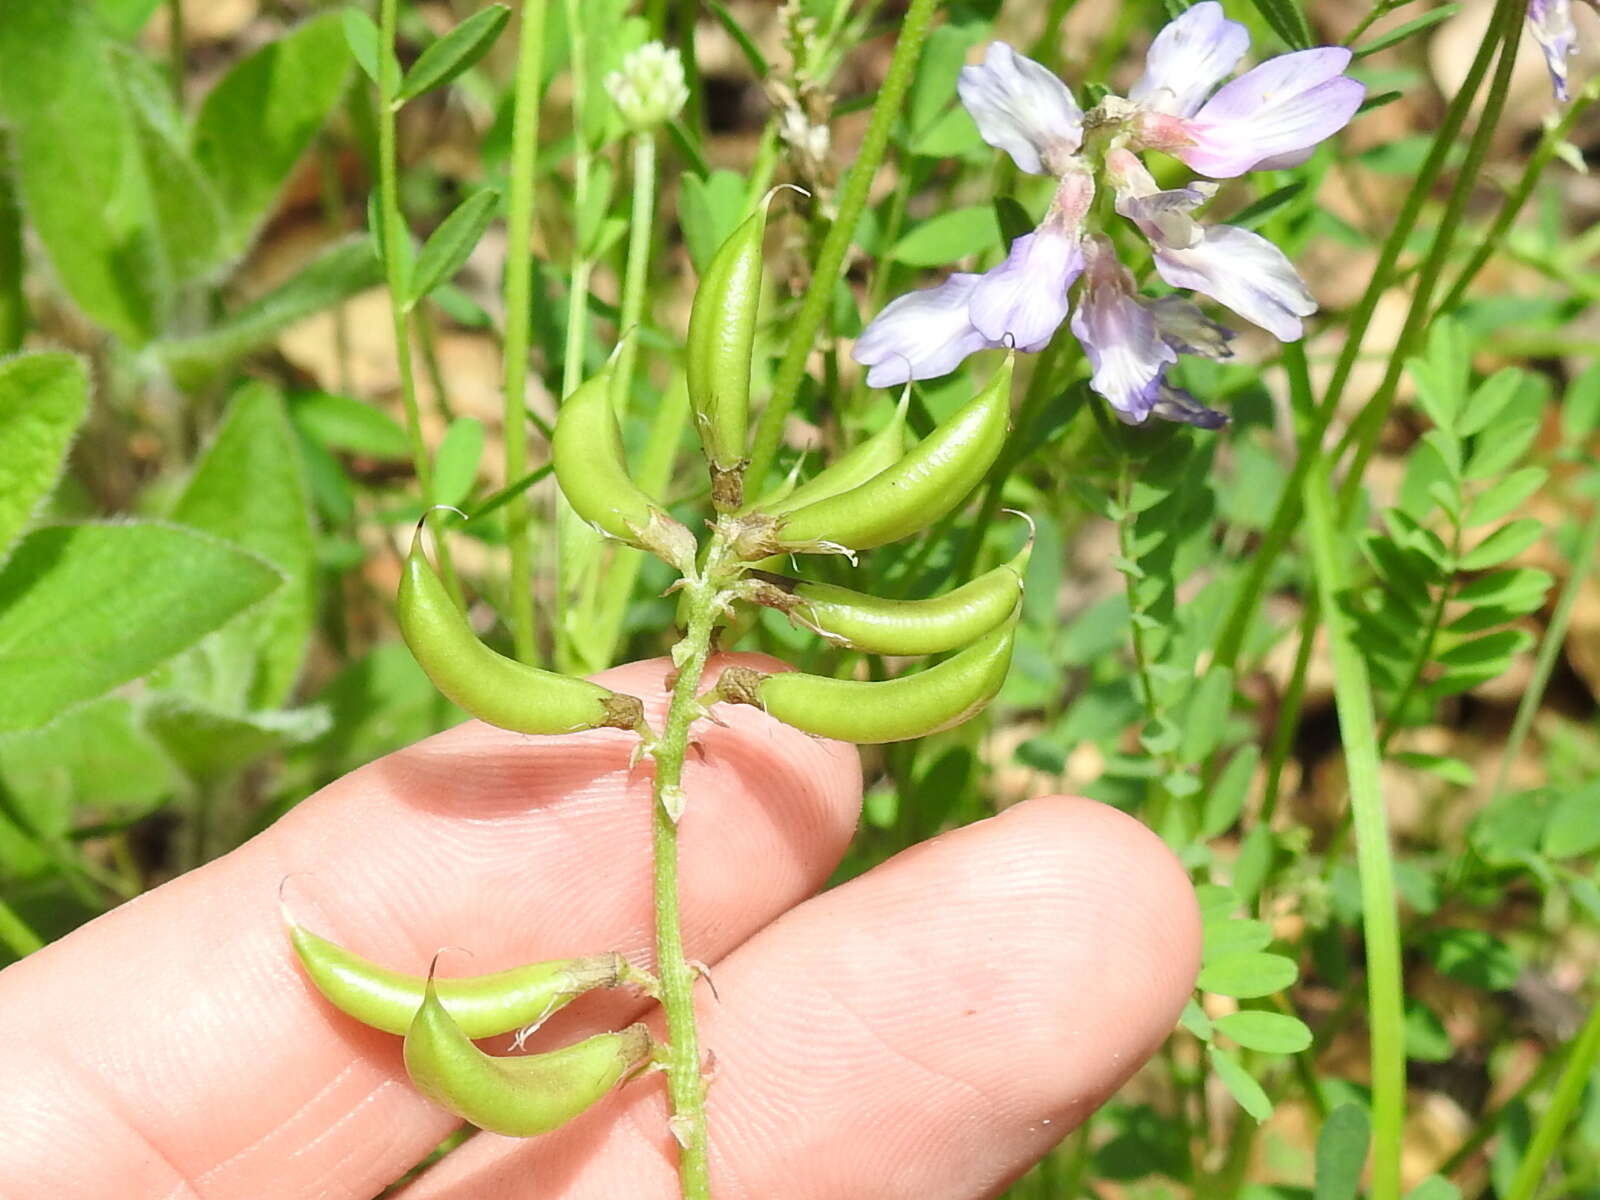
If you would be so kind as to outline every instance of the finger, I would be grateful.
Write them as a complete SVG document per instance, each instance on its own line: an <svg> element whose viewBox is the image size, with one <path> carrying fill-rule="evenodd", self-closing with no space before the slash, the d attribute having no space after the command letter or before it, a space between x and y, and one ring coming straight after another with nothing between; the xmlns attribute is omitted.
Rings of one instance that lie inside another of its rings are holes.
<svg viewBox="0 0 1600 1200"><path fill-rule="evenodd" d="M566 738L522 737L471 722L377 762L326 788L246 846L107 915L0 976L0 1023L12 1047L0 1092L24 1118L8 1135L0 1195L295 1197L370 1195L421 1159L455 1123L405 1085L397 1039L365 1029L315 995L294 961L279 916L277 890L284 876L297 919L353 950L398 969L421 971L440 945L466 945L475 957L449 956L450 973L477 973L528 961L615 949L648 966L652 933L649 770L627 768L633 736L602 731ZM848 842L859 800L859 769L853 748L811 739L750 710L728 713L730 728L696 726L704 755L689 755L681 843L685 942L696 957L717 958L821 884ZM626 667L605 677L609 686L643 697L661 717L665 662Z"/></svg>
<svg viewBox="0 0 1600 1200"><path fill-rule="evenodd" d="M720 1003L700 1001L703 1045L716 1052L709 1104L715 1194L793 1200L852 1200L857 1197L964 1200L996 1194L1106 1099L1160 1045L1177 1018L1198 970L1200 931L1195 897L1182 868L1157 837L1129 817L1090 801L1055 799L1032 802L909 850L871 873L794 909L716 967ZM645 1080L547 1139L521 1142L481 1133L404 1192L401 1200L668 1198L677 1194L661 1083Z"/></svg>

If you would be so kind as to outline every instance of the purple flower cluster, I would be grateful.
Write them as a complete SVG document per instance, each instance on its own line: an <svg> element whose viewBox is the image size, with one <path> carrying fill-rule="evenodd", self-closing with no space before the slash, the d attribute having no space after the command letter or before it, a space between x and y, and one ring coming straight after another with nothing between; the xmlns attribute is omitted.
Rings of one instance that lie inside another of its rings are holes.
<svg viewBox="0 0 1600 1200"><path fill-rule="evenodd" d="M1219 185L1202 179L1176 189L1161 189L1138 155L1145 150L1161 150L1212 181L1303 162L1318 144L1345 126L1362 103L1364 86L1343 74L1352 56L1346 48L1324 47L1278 56L1223 84L1248 50L1248 33L1213 0L1204 0L1163 28L1150 48L1145 71L1126 98L1111 96L1085 115L1062 80L1002 42L989 45L983 63L962 69L957 90L985 141L1010 155L1020 171L1056 178L1058 187L1040 226L1012 243L1006 260L982 275L964 273L894 300L868 325L853 350L873 387L948 374L973 351L1008 346L1030 352L1044 348L1067 318L1092 367L1091 385L1126 423L1139 424L1153 416L1214 428L1225 419L1167 380L1180 353L1226 358L1231 334L1182 296L1144 297L1104 233L1095 229L1096 196L1109 187L1116 213L1132 222L1150 243L1156 271L1167 284L1208 296L1284 341L1297 340L1316 305L1289 260L1267 240L1240 227L1202 224L1193 216ZM1075 311L1067 293L1082 278Z"/></svg>

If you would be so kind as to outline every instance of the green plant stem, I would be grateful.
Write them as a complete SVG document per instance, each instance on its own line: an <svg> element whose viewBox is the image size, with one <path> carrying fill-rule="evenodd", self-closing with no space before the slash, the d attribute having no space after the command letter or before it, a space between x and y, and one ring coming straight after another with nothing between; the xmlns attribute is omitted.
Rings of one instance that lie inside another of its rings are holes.
<svg viewBox="0 0 1600 1200"><path fill-rule="evenodd" d="M1269 754L1266 784L1257 820L1262 824L1271 824L1281 793L1282 773L1299 727L1299 718L1303 703L1309 666L1315 643L1315 632L1320 622L1320 605L1316 596L1307 596L1299 631L1299 644L1293 669L1282 699ZM1257 896L1257 909L1259 913L1262 896Z"/></svg>
<svg viewBox="0 0 1600 1200"><path fill-rule="evenodd" d="M1511 767L1519 754L1539 708L1557 659L1560 655L1576 601L1593 568L1597 550L1600 546L1600 501L1597 501L1581 533L1579 547L1573 559L1536 657L1532 676L1520 699L1511 730L1501 755L1492 794L1498 795L1502 792Z"/></svg>
<svg viewBox="0 0 1600 1200"><path fill-rule="evenodd" d="M22 919L8 903L0 898L0 941L16 957L20 959L41 948L45 943L32 928Z"/></svg>
<svg viewBox="0 0 1600 1200"><path fill-rule="evenodd" d="M620 306L619 343L613 377L613 404L620 421L628 410L637 356L638 328L644 316L648 294L649 266L653 234L657 165L654 131L642 131L633 135L633 188L628 250Z"/></svg>
<svg viewBox="0 0 1600 1200"><path fill-rule="evenodd" d="M672 810L682 806L682 772L690 725L700 712L699 696L715 621L721 606L726 547L719 531L708 549L705 568L688 578L684 593L688 616L686 633L673 652L677 675L663 731L649 753L655 765L653 817L657 966L669 1038L666 1066L674 1134L679 1144L679 1171L683 1200L708 1200L709 1170L705 1113L705 1082L700 1063L693 999L695 972L684 956L679 913L678 878L678 826Z"/></svg>
<svg viewBox="0 0 1600 1200"><path fill-rule="evenodd" d="M684 123L699 136L704 129L704 112L703 83L696 51L695 33L699 16L700 0L679 0L679 46L688 97L684 109Z"/></svg>
<svg viewBox="0 0 1600 1200"><path fill-rule="evenodd" d="M169 46L168 50L171 89L175 103L182 109L184 104L184 94L187 69L186 52L186 27L183 8L183 0L167 0Z"/></svg>
<svg viewBox="0 0 1600 1200"><path fill-rule="evenodd" d="M755 433L747 484L754 494L761 494L782 436L784 423L796 400L808 358L826 316L857 223L868 198L870 186L885 153L893 124L902 117L902 105L939 0L910 0L891 62L858 154L839 193L838 214L824 240L811 280L794 321L788 345L776 375L770 400L762 414Z"/></svg>
<svg viewBox="0 0 1600 1200"><path fill-rule="evenodd" d="M1350 320L1330 382L1313 417L1299 437L1296 460L1260 546L1256 550L1226 618L1213 655L1213 666L1234 667L1271 571L1299 524L1305 479L1322 458L1322 440L1334 417L1381 298L1396 281L1396 265L1418 221L1432 185L1446 162L1494 56L1500 39L1485 37L1458 92L1446 110L1427 157L1390 230L1369 283ZM1520 0L1498 0L1496 29L1507 11L1516 10Z"/></svg>
<svg viewBox="0 0 1600 1200"><path fill-rule="evenodd" d="M541 70L544 57L546 3L532 2L522 4L515 83L508 208L508 244L504 283L506 317L503 347L504 474L508 482L519 480L527 473L526 385L532 305L532 232L536 206L535 165L539 135ZM529 663L538 658L532 594L532 560L529 542L529 504L524 492L516 492L506 503L506 529L510 554L509 621L516 658Z"/></svg>
<svg viewBox="0 0 1600 1200"><path fill-rule="evenodd" d="M1473 255L1463 267L1435 312L1435 316L1452 311L1459 305L1469 287L1503 241L1512 224L1525 205L1542 174L1577 121L1600 96L1600 80L1594 80L1575 97L1557 123L1546 130L1536 150L1529 158L1517 183L1507 195L1489 228L1483 235Z"/></svg>
<svg viewBox="0 0 1600 1200"><path fill-rule="evenodd" d="M1431 299L1448 259L1509 93L1524 16L1518 4L1503 0L1497 11L1499 20L1487 42L1501 45L1500 57L1483 108L1430 249L1415 282L1411 304L1378 389L1349 428L1334 455L1337 461L1350 443L1356 445L1355 454L1339 487L1341 512L1348 512L1359 492L1365 468L1375 450L1392 407L1406 363L1418 347L1429 322Z"/></svg>
<svg viewBox="0 0 1600 1200"><path fill-rule="evenodd" d="M399 69L396 54L398 0L380 0L380 37L378 83L379 204L384 264L407 433L425 511L433 504L431 459L423 435L415 382L407 300L410 290L409 234L399 206L396 96L399 86ZM462 596L445 538L435 539L439 572L453 600L459 604Z"/></svg>
<svg viewBox="0 0 1600 1200"><path fill-rule="evenodd" d="M1336 602L1346 583L1327 470L1323 466L1306 477L1304 499L1317 586L1328 634L1335 679L1335 697L1346 763L1356 839L1367 966L1367 985L1374 1140L1372 1166L1371 1200L1401 1200L1401 1158L1406 1095L1402 974L1393 862L1379 780L1379 757L1371 688L1364 661L1354 644L1346 615Z"/></svg>
<svg viewBox="0 0 1600 1200"><path fill-rule="evenodd" d="M1571 1131L1572 1121L1600 1052L1600 1003L1591 1008L1587 1021L1574 1042L1549 1104L1534 1133L1511 1184L1505 1200L1532 1200L1550 1161L1563 1140Z"/></svg>

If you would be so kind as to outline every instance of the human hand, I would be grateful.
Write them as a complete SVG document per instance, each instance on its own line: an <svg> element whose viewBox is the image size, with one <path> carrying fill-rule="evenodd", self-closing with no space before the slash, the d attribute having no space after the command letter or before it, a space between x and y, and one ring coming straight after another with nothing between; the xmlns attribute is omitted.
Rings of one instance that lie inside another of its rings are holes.
<svg viewBox="0 0 1600 1200"><path fill-rule="evenodd" d="M0 1185L5 1200L372 1197L419 1161L458 1124L408 1086L397 1039L362 1026L329 1006L299 971L278 911L284 877L297 920L370 959L415 973L445 944L469 947L474 957L445 956L440 973L483 973L524 962L615 949L641 965L651 961L650 798L644 770L627 768L634 737L620 732L531 739L470 722L357 770L318 793L240 849L121 907L0 974L8 1129ZM699 988L701 1044L716 1055L708 1105L716 1195L810 1200L863 1197L967 1200L996 1194L1087 1116L1162 1043L1192 987L1200 953L1198 912L1185 874L1160 841L1131 818L1086 800L1040 799L912 848L861 878L815 897L852 837L861 795L857 754L742 708L726 713L727 729L702 722L686 769L681 878L686 949L711 966L719 1000ZM542 1197L665 1200L678 1194L660 1079L646 1075L555 1133L525 1141L479 1133L401 1193L405 1200ZM553 1045L631 1020L647 1002L617 993L584 997L540 1032ZM601 679L664 706L662 660L624 666Z"/></svg>

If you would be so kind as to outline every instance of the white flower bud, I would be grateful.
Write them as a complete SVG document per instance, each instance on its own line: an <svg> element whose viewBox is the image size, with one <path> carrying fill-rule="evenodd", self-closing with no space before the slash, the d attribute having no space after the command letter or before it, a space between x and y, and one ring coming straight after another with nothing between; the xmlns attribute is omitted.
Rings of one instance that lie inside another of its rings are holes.
<svg viewBox="0 0 1600 1200"><path fill-rule="evenodd" d="M645 131L675 117L689 99L682 62L677 50L668 48L658 42L649 42L626 55L619 69L607 75L605 84L626 124L634 131Z"/></svg>

